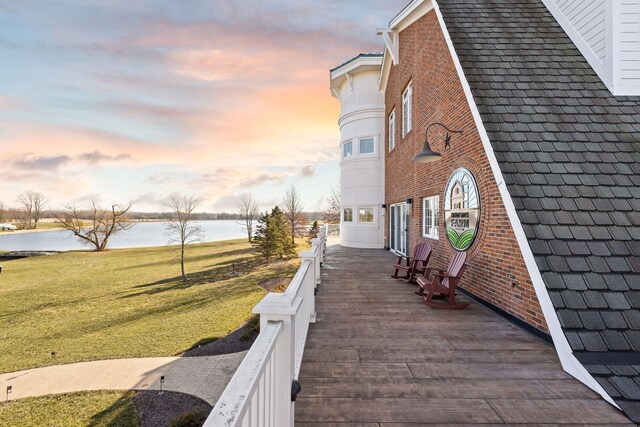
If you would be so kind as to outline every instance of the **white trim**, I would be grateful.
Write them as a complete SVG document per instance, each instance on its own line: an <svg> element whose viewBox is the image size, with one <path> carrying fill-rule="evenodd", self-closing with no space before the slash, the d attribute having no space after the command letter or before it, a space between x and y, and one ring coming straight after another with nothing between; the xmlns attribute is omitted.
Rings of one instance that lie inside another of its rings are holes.
<svg viewBox="0 0 640 427"><path fill-rule="evenodd" d="M389 144L389 152L393 151L396 145L396 120L395 107L389 114L387 119L388 127L388 133L387 137ZM391 128L393 123L393 129Z"/></svg>
<svg viewBox="0 0 640 427"><path fill-rule="evenodd" d="M375 108L367 108L359 109L355 111L347 113L343 115L338 119L338 123L339 127L345 126L348 119L348 123L354 122L358 120L363 120L376 119L375 115L379 114L381 118L384 118L385 111L384 108ZM367 115L371 113L371 116Z"/></svg>
<svg viewBox="0 0 640 427"><path fill-rule="evenodd" d="M391 56L393 64L396 65L399 63L399 41L398 32L390 29L377 29L377 35L381 35L385 44L386 49L388 50Z"/></svg>
<svg viewBox="0 0 640 427"><path fill-rule="evenodd" d="M404 205L405 215L406 218L407 214L409 205L405 202L400 202L398 203L394 203L389 205L388 219L389 223L389 230L388 245L391 252L398 255L408 256L409 250L407 239L407 231L404 232L404 244L406 253L404 253L399 250L392 247L393 244L395 247L395 242L392 242L391 236L393 228L392 218L395 216L392 213L393 209ZM408 225L405 221L405 227L408 227Z"/></svg>
<svg viewBox="0 0 640 427"><path fill-rule="evenodd" d="M379 30L378 35L385 31L394 31L397 35L397 42L399 46L400 33L409 26L414 23L433 9L433 4L431 0L412 0L405 8L401 10L399 14L394 17L389 24L389 28L384 30ZM383 52L382 65L378 86L380 90L385 92L392 63L395 64L399 63L399 50L398 53L398 62L396 62L388 48L385 48Z"/></svg>
<svg viewBox="0 0 640 427"><path fill-rule="evenodd" d="M390 21L389 25L390 29L396 30L398 33L400 32L414 23L433 8L432 2L428 0L414 0L409 4L397 15Z"/></svg>
<svg viewBox="0 0 640 427"><path fill-rule="evenodd" d="M353 78L351 74L352 73L345 73L345 76L347 80L349 87L349 89L352 93L353 89Z"/></svg>
<svg viewBox="0 0 640 427"><path fill-rule="evenodd" d="M605 60L608 64L603 64L587 43L573 26L554 2L553 0L542 0L543 3L575 45L605 85L612 91L612 81L611 70L606 70L611 63L610 55L605 56ZM605 42L607 44L606 51L611 53L608 37ZM605 32L610 31L609 27L605 26Z"/></svg>
<svg viewBox="0 0 640 427"><path fill-rule="evenodd" d="M402 137L405 138L412 129L413 117L412 118L413 106L413 83L411 80L405 87L402 93L401 99L402 117ZM405 96L406 97L407 104L405 109Z"/></svg>
<svg viewBox="0 0 640 427"><path fill-rule="evenodd" d="M381 91L386 92L387 83L391 67L391 62L387 59L389 54L385 48L383 56L383 61L381 69L380 76L378 82L378 89Z"/></svg>
<svg viewBox="0 0 640 427"><path fill-rule="evenodd" d="M375 71L380 72L383 59L383 56L360 56L330 72L330 89L333 96L339 99L340 90L344 81L352 79L354 75L363 72Z"/></svg>
<svg viewBox="0 0 640 427"><path fill-rule="evenodd" d="M365 135L357 137L348 138L340 142L340 165L348 162L359 161L377 161L380 156L378 147L379 145L379 134L372 134L370 135ZM373 153L361 153L360 148L360 141L366 139L373 139L374 151ZM351 151L351 155L344 157L344 146L348 143L352 143Z"/></svg>
<svg viewBox="0 0 640 427"><path fill-rule="evenodd" d="M356 222L353 219L354 208L349 206L344 206L346 207L342 207L341 212L342 222L345 223L350 223L352 224ZM345 210L346 210L349 209L351 210L351 221L346 221L345 218Z"/></svg>
<svg viewBox="0 0 640 427"><path fill-rule="evenodd" d="M439 231L438 226L439 214L440 200L439 195L434 195L430 196L422 197L422 235L423 237L435 240L439 240ZM429 234L426 230L426 214L427 210L426 208L426 204L428 200L435 201L435 209L428 209L433 212L433 216L435 217L435 225L434 223L435 234Z"/></svg>
<svg viewBox="0 0 640 427"><path fill-rule="evenodd" d="M358 143L357 145L358 151L357 155L361 158L366 158L377 157L378 153L378 139L377 135L364 135L366 136L361 136L357 138ZM373 140L373 152L367 153L361 153L361 144L362 140L366 140L369 139Z"/></svg>
<svg viewBox="0 0 640 427"><path fill-rule="evenodd" d="M341 160L346 160L354 157L356 153L354 151L354 138L350 138L341 142ZM347 144L350 143L351 145L351 152L349 155L345 155L345 145Z"/></svg>
<svg viewBox="0 0 640 427"><path fill-rule="evenodd" d="M611 404L619 408L612 399L575 357L561 327L557 314L549 296L548 292L536 263L523 228L518 216L512 199L504 181L501 171L479 112L474 100L471 90L452 42L445 23L436 0L432 1L441 28L465 94L492 171L500 192L507 213L539 301L553 340L558 356L565 371L598 393Z"/></svg>
<svg viewBox="0 0 640 427"><path fill-rule="evenodd" d="M376 206L372 205L367 205L363 206L357 206L356 213L357 218L357 223L362 225L365 226L377 226L378 222L378 220L377 222L378 216L376 212ZM369 209L372 211L373 219L372 221L360 221L360 210L363 209Z"/></svg>

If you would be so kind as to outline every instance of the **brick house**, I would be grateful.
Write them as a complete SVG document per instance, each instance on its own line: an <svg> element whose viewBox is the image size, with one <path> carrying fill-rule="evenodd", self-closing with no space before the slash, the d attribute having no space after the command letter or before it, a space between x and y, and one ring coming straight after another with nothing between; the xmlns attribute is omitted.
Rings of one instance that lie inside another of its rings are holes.
<svg viewBox="0 0 640 427"><path fill-rule="evenodd" d="M460 286L464 293L553 344L565 370L625 412L633 421L640 422L640 0L626 2L542 0L413 0L380 33L385 43L384 54L363 54L331 70L331 89L341 103L342 159L343 227L368 230L368 241L406 255L416 243L429 242L433 248L432 264L443 268L456 250L466 250L468 267ZM372 193L365 203L358 200L358 186L366 187L374 175L357 166L359 161L370 160L344 148L358 145L364 138L378 145L371 150L383 171L384 194ZM359 128L344 123L364 112L385 131L376 135L373 121L362 135ZM353 232L343 244L368 248ZM362 223L356 213L366 208Z"/></svg>

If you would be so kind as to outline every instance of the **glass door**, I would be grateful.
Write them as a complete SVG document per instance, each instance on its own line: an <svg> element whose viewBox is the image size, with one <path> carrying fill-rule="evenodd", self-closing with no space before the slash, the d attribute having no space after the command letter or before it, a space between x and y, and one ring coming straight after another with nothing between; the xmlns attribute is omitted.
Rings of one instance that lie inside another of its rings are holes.
<svg viewBox="0 0 640 427"><path fill-rule="evenodd" d="M409 211L406 203L397 204L391 205L390 218L390 248L393 252L407 256L408 238L408 215Z"/></svg>

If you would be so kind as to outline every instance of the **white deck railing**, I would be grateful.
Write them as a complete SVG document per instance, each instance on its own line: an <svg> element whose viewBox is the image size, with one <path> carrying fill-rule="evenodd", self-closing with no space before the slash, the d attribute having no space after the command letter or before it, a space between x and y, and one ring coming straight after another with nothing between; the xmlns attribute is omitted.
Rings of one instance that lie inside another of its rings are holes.
<svg viewBox="0 0 640 427"><path fill-rule="evenodd" d="M301 265L284 294L268 293L254 308L252 313L260 315L260 333L221 396L205 423L204 427L246 427L255 426L294 427L294 408L295 388L300 370L309 324L315 322L315 290L320 281L320 266L323 261L326 244L327 229L325 225L321 230L317 238L312 240L312 249L300 253Z"/></svg>

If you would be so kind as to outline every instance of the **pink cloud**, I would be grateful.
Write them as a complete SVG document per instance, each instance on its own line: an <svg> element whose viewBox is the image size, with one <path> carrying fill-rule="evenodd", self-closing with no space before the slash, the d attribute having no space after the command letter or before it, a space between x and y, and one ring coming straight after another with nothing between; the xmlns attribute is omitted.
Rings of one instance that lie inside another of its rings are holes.
<svg viewBox="0 0 640 427"><path fill-rule="evenodd" d="M35 55L56 51L56 77L70 71L68 79L41 83L55 85L54 104L30 103L49 110L4 125L0 137L0 182L0 193L24 188L47 177L40 169L49 169L49 175L65 175L51 180L52 191L65 197L93 193L96 177L90 174L98 164L106 177L112 168L114 176L126 168L133 176L140 171L139 181L114 186L120 195L130 194L145 204L155 203L158 193L194 189L202 190L209 203L263 183L278 184L302 175L307 183L319 178L317 163L337 160L339 104L328 91L328 69L359 51L379 50L382 44L375 39L373 20L385 24L386 12L380 22L372 10L396 10L385 1L371 0L366 15L348 16L357 6L341 2L274 4L255 1L215 3L215 12L202 17L187 13L175 16L173 6L162 5L149 9L130 10L130 1L92 3L82 28L61 17L50 17L39 9L37 13L39 25L51 25L45 38L30 47L18 46L20 53ZM0 111L16 109L17 99L0 96ZM86 120L83 111L91 112L99 120ZM60 109L59 93L63 93L64 111ZM123 25L112 27L120 19ZM207 9L206 4L193 7Z"/></svg>

